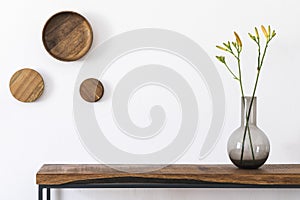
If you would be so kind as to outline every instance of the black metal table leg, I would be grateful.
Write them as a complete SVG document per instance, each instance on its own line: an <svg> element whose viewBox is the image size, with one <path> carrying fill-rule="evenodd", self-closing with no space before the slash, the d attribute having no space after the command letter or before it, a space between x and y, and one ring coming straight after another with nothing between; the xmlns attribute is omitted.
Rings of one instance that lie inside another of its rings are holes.
<svg viewBox="0 0 300 200"><path fill-rule="evenodd" d="M50 188L47 188L47 200L50 200L51 198L51 192Z"/></svg>
<svg viewBox="0 0 300 200"><path fill-rule="evenodd" d="M39 185L38 194L38 198L39 200L43 200L43 187Z"/></svg>

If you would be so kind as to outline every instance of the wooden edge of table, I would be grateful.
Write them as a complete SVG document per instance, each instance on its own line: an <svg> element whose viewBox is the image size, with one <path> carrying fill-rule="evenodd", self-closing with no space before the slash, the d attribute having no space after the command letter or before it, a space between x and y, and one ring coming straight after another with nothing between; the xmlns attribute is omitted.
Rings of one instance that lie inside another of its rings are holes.
<svg viewBox="0 0 300 200"><path fill-rule="evenodd" d="M184 183L188 184L193 183L236 184L257 185L265 185L269 186L276 185L295 185L300 186L300 164L279 164L265 165L259 169L255 170L245 170L239 169L231 165L199 165L173 164L157 170L151 171L151 169L156 169L160 167L159 165L117 165L113 168L106 165L96 164L60 164L46 165L48 164L42 166L36 175L36 184L41 185L58 185L83 182L96 183L115 183L119 182L137 184L141 184L160 183L169 184ZM115 168L120 169L120 171L116 170ZM145 172L143 173L136 173L138 172Z"/></svg>

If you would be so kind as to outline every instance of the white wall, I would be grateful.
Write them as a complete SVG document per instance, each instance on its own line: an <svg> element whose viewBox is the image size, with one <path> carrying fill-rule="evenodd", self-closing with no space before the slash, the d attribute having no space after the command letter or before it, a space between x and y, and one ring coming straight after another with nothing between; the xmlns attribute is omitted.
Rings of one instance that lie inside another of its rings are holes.
<svg viewBox="0 0 300 200"><path fill-rule="evenodd" d="M226 152L226 143L230 134L239 124L239 89L227 72L213 57L220 52L214 48L216 44L233 38L232 31L237 30L243 39L246 53L242 56L246 77L246 87L249 94L253 83L254 75L255 52L254 45L247 37L247 32L262 24L270 25L277 30L278 35L271 45L261 77L258 92L258 124L267 134L271 142L272 151L268 163L300 163L300 129L299 120L300 106L299 77L300 70L297 60L299 56L300 14L300 3L295 0L263 0L241 1L235 0L219 1L215 0L205 1L154 0L150 1L130 0L124 1L118 0L88 1L54 0L48 1L34 0L20 1L1 1L0 14L1 30L0 71L0 199L37 199L37 187L35 183L35 174L43 163L97 163L82 146L74 128L72 109L74 83L83 60L71 63L60 62L49 56L44 49L41 38L41 34L44 23L54 13L64 10L75 10L88 18L93 27L95 37L93 47L114 35L137 28L150 27L169 29L184 34L202 46L213 60L222 78L226 94L226 121L222 135L213 152L204 160L198 160L200 140L196 141L179 163L229 163ZM158 199L241 199L299 199L300 191L294 190L225 190L203 189L157 190L134 189L128 190L106 190L54 191L54 199ZM17 101L10 94L8 85L10 77L14 72L23 67L35 68L43 75L46 85L45 92L38 102L30 104L24 104Z"/></svg>

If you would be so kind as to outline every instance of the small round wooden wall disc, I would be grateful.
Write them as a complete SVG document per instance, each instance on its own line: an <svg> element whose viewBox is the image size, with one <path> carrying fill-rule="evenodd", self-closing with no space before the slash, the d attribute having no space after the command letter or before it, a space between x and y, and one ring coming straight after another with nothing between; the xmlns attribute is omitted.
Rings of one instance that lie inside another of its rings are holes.
<svg viewBox="0 0 300 200"><path fill-rule="evenodd" d="M99 101L102 97L104 92L104 89L102 84L99 80L92 78L91 78L83 81L80 86L80 94L83 99L88 102L95 102Z"/></svg>
<svg viewBox="0 0 300 200"><path fill-rule="evenodd" d="M55 58L62 61L74 61L79 59L85 55L89 50L92 44L93 36L92 28L87 20L81 15L77 13L70 11L67 11L54 14L46 23L43 30L43 43L47 51L51 55Z"/></svg>
<svg viewBox="0 0 300 200"><path fill-rule="evenodd" d="M42 94L44 90L44 82L42 76L36 71L32 69L25 68L18 71L14 73L10 80L10 90L12 95L18 100L22 102L33 102L37 100Z"/></svg>

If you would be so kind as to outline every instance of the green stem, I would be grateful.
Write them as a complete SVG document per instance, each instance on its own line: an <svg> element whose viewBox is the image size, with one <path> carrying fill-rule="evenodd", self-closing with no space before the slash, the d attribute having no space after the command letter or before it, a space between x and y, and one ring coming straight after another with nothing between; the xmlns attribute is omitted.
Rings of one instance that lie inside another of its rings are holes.
<svg viewBox="0 0 300 200"><path fill-rule="evenodd" d="M259 70L260 70L263 64L264 59L266 54L266 52L268 45L268 41L265 46L263 54L260 65L259 66ZM269 41L270 41L270 40L269 39Z"/></svg>
<svg viewBox="0 0 300 200"><path fill-rule="evenodd" d="M248 127L249 127L249 123L250 115L252 108L253 103L255 94L256 92L257 87L260 74L261 68L263 64L264 59L266 54L267 46L268 48L268 42L270 41L267 41L267 42L264 49L263 55L259 63L259 65L257 69L257 75L254 88L252 95L251 101L249 107L248 115L246 117L246 126L244 132L242 144L242 149L240 161L241 160L242 162L243 158L245 142L245 139ZM251 147L253 151L253 147L251 145Z"/></svg>
<svg viewBox="0 0 300 200"><path fill-rule="evenodd" d="M261 54L260 41L259 37L258 37L256 42L258 46L258 57L257 64L258 62L257 66L261 65L260 64ZM253 147L252 138L250 133L250 129L248 125L248 131L249 139L251 147L252 157L254 161L255 159ZM246 116L247 118L247 114L246 112ZM248 113L249 115L251 114L249 113ZM258 67L257 68L258 70Z"/></svg>
<svg viewBox="0 0 300 200"><path fill-rule="evenodd" d="M240 62L240 52L238 52L237 61L238 59L238 65L239 77L239 81L241 93L242 95L243 105L245 108L245 98L242 82L242 76ZM250 133L250 129L249 127L245 127L248 129L249 136L251 147L252 157L254 161L255 159L254 152L253 148L251 135ZM241 161L242 163L242 161L244 150L242 152ZM246 119L248 115L248 114L246 111ZM243 146L244 144L244 138L243 140Z"/></svg>
<svg viewBox="0 0 300 200"><path fill-rule="evenodd" d="M258 79L260 74L260 70L259 68L257 75L255 84L251 100L249 107L248 115L246 117L246 122L243 138L242 145L241 156L240 160L242 161L243 160L243 156L244 152L245 141L247 130L249 126L250 113L251 113L253 103L255 94L256 92L258 81ZM251 148L253 149L252 145Z"/></svg>
<svg viewBox="0 0 300 200"><path fill-rule="evenodd" d="M245 103L245 99L243 98L245 98L242 82L242 76L240 62L240 54L239 52L237 58L238 62L238 66L239 80L240 88L243 100L244 105Z"/></svg>
<svg viewBox="0 0 300 200"><path fill-rule="evenodd" d="M250 132L250 128L248 125L248 133L250 144L252 156L253 160L255 160L255 158L253 146L252 139Z"/></svg>
<svg viewBox="0 0 300 200"><path fill-rule="evenodd" d="M232 75L234 78L234 79L239 80L237 77L232 71L229 67L225 61L224 64L228 70Z"/></svg>

